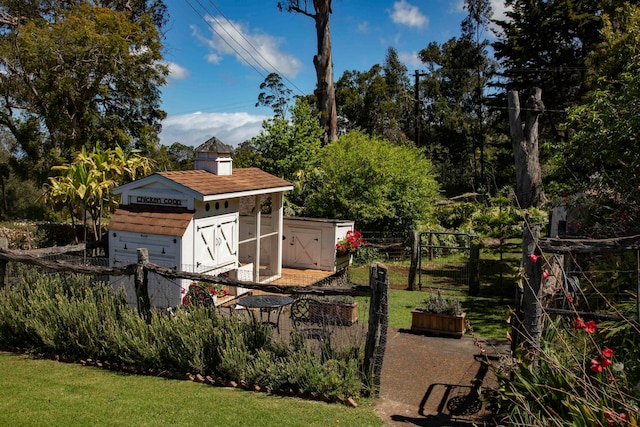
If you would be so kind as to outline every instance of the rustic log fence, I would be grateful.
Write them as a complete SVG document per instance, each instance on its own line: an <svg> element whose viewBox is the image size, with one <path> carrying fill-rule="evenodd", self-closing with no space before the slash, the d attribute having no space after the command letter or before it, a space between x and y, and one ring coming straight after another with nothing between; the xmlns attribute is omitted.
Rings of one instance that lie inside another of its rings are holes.
<svg viewBox="0 0 640 427"><path fill-rule="evenodd" d="M525 226L522 247L523 251L522 266L523 275L521 282L521 286L517 287L516 296L515 319L512 323L512 350L522 343L531 348L539 348L543 325L542 317L544 313L562 316L579 316L584 319L622 321L631 321L640 327L640 235L605 239L563 238L540 238L538 230L531 226ZM541 257L547 254L556 254L573 257L578 254L600 254L612 252L628 252L635 252L636 267L636 319L625 319L620 315L588 311L562 309L544 306L543 288L542 283L543 278Z"/></svg>
<svg viewBox="0 0 640 427"><path fill-rule="evenodd" d="M388 302L389 286L387 269L383 264L373 263L370 268L370 282L368 286L357 285L347 286L324 286L320 285L302 286L286 286L240 281L226 277L213 276L205 274L174 270L150 262L147 248L138 248L138 263L119 267L103 267L75 264L65 261L50 260L45 257L86 250L85 244L30 250L6 250L6 241L0 240L0 287L4 287L7 281L7 264L12 261L50 270L94 276L134 276L136 298L138 311L146 320L150 319L152 309L148 291L148 276L150 272L168 279L186 279L201 282L240 287L247 289L277 294L327 296L360 296L370 298L369 315L364 358L366 372L372 372L372 393L378 395L383 360L385 352L388 321Z"/></svg>

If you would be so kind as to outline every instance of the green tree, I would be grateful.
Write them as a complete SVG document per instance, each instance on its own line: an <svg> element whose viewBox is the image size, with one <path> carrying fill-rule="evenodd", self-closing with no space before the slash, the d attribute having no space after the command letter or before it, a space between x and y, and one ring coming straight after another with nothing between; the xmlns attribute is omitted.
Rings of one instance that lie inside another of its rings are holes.
<svg viewBox="0 0 640 427"><path fill-rule="evenodd" d="M406 146L399 146L377 137L372 137L358 131L353 131L344 135L337 141L323 148L321 155L321 162L315 176L314 190L306 197L304 215L316 217L354 220L358 229L370 231L409 231L433 219L433 202L439 198L439 191L432 165L426 158L423 150Z"/></svg>
<svg viewBox="0 0 640 427"><path fill-rule="evenodd" d="M433 42L418 53L420 58L427 68L427 72L420 84L421 117L425 127L420 129L421 134L420 141L427 145L432 161L437 165L443 187L448 194L453 195L469 191L475 191L488 187L485 177L485 144L491 127L488 121L494 117L489 115L484 101L489 84L495 73L495 64L487 52L488 42L484 37L491 9L487 0L466 0L465 6L469 13L461 25L461 36L452 38L441 45Z"/></svg>
<svg viewBox="0 0 640 427"><path fill-rule="evenodd" d="M260 85L260 90L266 91L260 93L258 97L258 101L255 106L266 106L272 108L276 117L280 117L284 118L290 101L292 91L283 84L281 76L276 73L270 73Z"/></svg>
<svg viewBox="0 0 640 427"><path fill-rule="evenodd" d="M613 14L604 16L603 43L595 49L590 59L598 88L590 92L585 98L584 103L569 110L568 128L573 133L571 138L558 160L574 174L573 186L582 190L594 190L595 203L590 203L588 208L594 228L588 232L595 233L597 227L605 227L605 234L628 234L639 230L637 214L640 208L640 194L638 178L640 174L640 142L637 136L640 132L640 118L638 114L638 101L640 94L640 7L636 5L627 5Z"/></svg>
<svg viewBox="0 0 640 427"><path fill-rule="evenodd" d="M153 158L158 167L159 170L191 170L194 168L195 152L195 147L185 145L179 142L175 142L169 146L160 145Z"/></svg>
<svg viewBox="0 0 640 427"><path fill-rule="evenodd" d="M162 45L156 23L161 22L164 11L161 1L148 4L142 1L108 3L109 8L93 2L35 2L16 1L3 3L0 7L0 63L3 71L0 75L0 123L12 132L22 153L31 163L30 172L44 178L52 165L61 163L83 147L92 147L98 141L106 147L135 145L147 151L156 144L161 121L166 115L160 108L159 86L164 85L167 68L160 63Z"/></svg>
<svg viewBox="0 0 640 427"><path fill-rule="evenodd" d="M60 172L60 175L49 178L49 182L45 187L45 200L54 204L60 204L68 209L73 223L74 219L73 213L80 207L83 211L84 224L86 229L87 214L91 216L94 236L96 240L100 240L101 222L104 214L117 206L119 201L112 193L112 189L118 185L134 180L138 177L147 175L151 170L151 162L136 151L125 152L118 146L113 149L101 150L97 144L93 152L88 153L84 147L77 154L72 163L53 167L54 171Z"/></svg>
<svg viewBox="0 0 640 427"><path fill-rule="evenodd" d="M541 140L546 140L550 143L566 141L565 129L561 124L567 119L562 112L568 107L576 105L587 90L585 79L587 72L586 58L602 40L602 15L623 3L623 0L602 1L598 0L564 0L558 1L536 0L508 0L505 2L510 8L505 15L510 19L496 22L502 31L498 33L498 39L492 45L495 51L496 59L500 61L505 80L500 84L508 89L527 90L533 87L541 88L548 113L541 122ZM501 105L507 105L504 96L501 100Z"/></svg>
<svg viewBox="0 0 640 427"><path fill-rule="evenodd" d="M379 135L398 144L403 145L409 142L407 135L411 135L413 122L412 115L413 94L407 74L407 69L400 61L394 48L388 48L383 66L376 64L368 72L345 71L336 84L336 96L339 114L342 121L341 125L346 131L360 129L372 135Z"/></svg>
<svg viewBox="0 0 640 427"><path fill-rule="evenodd" d="M304 100L298 100L291 110L291 121L278 116L263 122L263 128L259 135L252 139L251 144L256 155L253 160L257 162L252 165L259 167L265 171L287 180L295 180L298 171L311 169L316 165L321 144L322 130L319 126L316 118L312 113L311 107Z"/></svg>

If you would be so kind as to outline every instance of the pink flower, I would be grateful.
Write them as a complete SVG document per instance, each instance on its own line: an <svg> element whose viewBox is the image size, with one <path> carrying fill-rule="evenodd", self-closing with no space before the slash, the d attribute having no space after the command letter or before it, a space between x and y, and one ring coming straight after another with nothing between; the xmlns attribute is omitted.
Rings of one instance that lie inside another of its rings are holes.
<svg viewBox="0 0 640 427"><path fill-rule="evenodd" d="M585 326L585 324L583 320L579 317L578 317L575 322L574 325L574 329L583 329Z"/></svg>
<svg viewBox="0 0 640 427"><path fill-rule="evenodd" d="M604 357L601 361L601 365L606 368L612 364L611 359L605 358Z"/></svg>
<svg viewBox="0 0 640 427"><path fill-rule="evenodd" d="M549 274L548 270L544 270L542 275L543 279L543 280L548 278Z"/></svg>
<svg viewBox="0 0 640 427"><path fill-rule="evenodd" d="M585 332L589 333L593 333L597 330L598 326L592 319L584 324L584 328Z"/></svg>
<svg viewBox="0 0 640 427"><path fill-rule="evenodd" d="M536 263L538 259L538 256L534 254L531 254L529 257L531 262L534 263Z"/></svg>
<svg viewBox="0 0 640 427"><path fill-rule="evenodd" d="M614 353L614 351L610 348L607 347L602 350L602 356L606 358L610 358L613 357Z"/></svg>

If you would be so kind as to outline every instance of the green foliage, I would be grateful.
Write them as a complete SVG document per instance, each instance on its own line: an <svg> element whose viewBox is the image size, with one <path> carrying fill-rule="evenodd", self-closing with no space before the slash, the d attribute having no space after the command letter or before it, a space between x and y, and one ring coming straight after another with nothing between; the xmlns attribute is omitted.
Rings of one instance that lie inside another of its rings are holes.
<svg viewBox="0 0 640 427"><path fill-rule="evenodd" d="M434 213L439 224L446 230L454 231L471 228L471 220L474 214L479 210L480 210L482 205L465 201L464 203L444 203L436 205Z"/></svg>
<svg viewBox="0 0 640 427"><path fill-rule="evenodd" d="M360 369L361 363L350 354L343 353L328 347L320 359L311 344L293 339L291 346L275 340L272 328L263 324L258 325L233 316L221 316L214 310L200 306L192 306L188 311L180 310L174 315L156 312L151 315L150 322L128 307L123 294L114 294L110 285L101 283L86 284L81 278L32 274L17 284L3 288L0 300L0 348L20 348L43 353L97 359L147 370L152 369L180 374L188 372L255 384L273 391L291 387L296 391L322 393L329 396L356 397L370 378Z"/></svg>
<svg viewBox="0 0 640 427"><path fill-rule="evenodd" d="M118 145L113 149L101 150L97 143L92 153L88 153L84 147L76 156L72 163L54 167L53 170L60 171L61 175L49 178L49 182L46 187L45 198L48 202L58 203L67 208L72 219L74 210L80 208L89 213L93 222L94 237L97 241L100 237L100 225L103 214L115 208L120 200L112 194L113 188L120 184L134 180L139 176L146 176L151 171L151 161L140 155L138 149L125 153Z"/></svg>
<svg viewBox="0 0 640 427"><path fill-rule="evenodd" d="M313 189L306 198L304 214L315 217L355 220L357 228L369 231L406 231L414 229L420 222L429 221L433 215L432 203L439 197L438 188L431 164L425 157L423 151L414 148L397 146L384 140L354 131L342 136L339 140L324 147L322 152L320 169L311 185Z"/></svg>
<svg viewBox="0 0 640 427"><path fill-rule="evenodd" d="M601 324L596 332L581 330L569 332L563 329L560 322L551 323L542 339L540 351L529 353L520 348L517 353L512 366L498 374L503 411L507 422L514 425L565 425L569 422L576 426L611 425L637 425L639 415L637 390L633 389L637 383L628 380L639 377L637 359L638 335L631 322L623 322L626 326L619 324L615 331L609 325Z"/></svg>
<svg viewBox="0 0 640 427"><path fill-rule="evenodd" d="M291 112L291 121L278 116L263 123L263 129L259 135L251 140L255 151L259 156L257 166L263 170L279 177L294 181L297 171L311 169L317 161L319 151L322 132L318 125L317 119L312 115L310 106L302 101L297 101Z"/></svg>
<svg viewBox="0 0 640 427"><path fill-rule="evenodd" d="M345 71L342 76L336 83L336 96L339 119L343 120L342 126L349 131L358 129L370 135L377 135L398 145L407 145L407 137L412 131L409 119L412 115L413 107L413 96L405 65L399 60L397 52L392 48L388 48L383 66L376 64L367 72L351 71Z"/></svg>
<svg viewBox="0 0 640 427"><path fill-rule="evenodd" d="M151 6L137 1L134 10L121 11L84 2L65 4L58 2L43 4L36 8L18 0L3 6L3 37L0 43L0 60L5 71L1 83L0 123L10 130L32 167L30 173L42 180L52 165L58 164L83 147L92 147L98 140L110 147L136 145L143 148L156 142L164 112L159 109L160 95L159 87L165 83L167 67L161 63L161 40L155 24L160 21L165 8L160 1Z"/></svg>
<svg viewBox="0 0 640 427"><path fill-rule="evenodd" d="M281 76L276 73L270 73L260 85L260 90L266 90L269 92L261 92L258 97L258 101L255 106L267 106L272 108L276 117L284 118L286 113L292 91L283 84Z"/></svg>
<svg viewBox="0 0 640 427"><path fill-rule="evenodd" d="M579 190L585 193L586 203L580 203L582 212L580 221L586 234L604 237L635 234L640 230L636 213L640 204L640 192L637 179L640 174L640 145L637 135L640 130L640 123L635 106L640 95L640 54L635 43L640 39L640 8L636 5L627 5L609 17L605 15L604 40L599 50L593 53L591 59L594 64L594 77L597 88L589 93L582 104L569 110L568 125L574 135L561 154L560 163L574 171L575 179L571 182L573 193Z"/></svg>
<svg viewBox="0 0 640 427"><path fill-rule="evenodd" d="M462 313L462 307L459 299L455 298L445 298L440 291L433 293L429 293L428 295L417 308L421 311L434 314L461 315Z"/></svg>

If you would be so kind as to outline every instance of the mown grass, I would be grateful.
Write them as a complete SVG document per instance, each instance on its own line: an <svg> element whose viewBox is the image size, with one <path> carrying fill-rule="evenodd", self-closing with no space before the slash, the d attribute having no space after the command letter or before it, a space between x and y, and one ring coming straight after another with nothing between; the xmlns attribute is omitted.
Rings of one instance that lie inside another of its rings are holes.
<svg viewBox="0 0 640 427"><path fill-rule="evenodd" d="M280 397L228 388L220 388L191 382L125 374L47 360L32 359L26 356L0 352L0 425L25 426L195 426L205 425L222 426L245 426L249 425L272 426L382 426L382 420L376 416L371 401L364 401L358 408L288 397Z"/></svg>
<svg viewBox="0 0 640 427"><path fill-rule="evenodd" d="M389 304L389 326L400 329L409 329L411 325L411 310L420 305L430 291L424 283L428 282L434 286L442 287L446 289L442 291L444 295L459 298L475 335L484 338L505 339L509 326L505 321L507 309L513 306L513 299L515 292L515 274L521 255L518 242L511 243L503 248L502 260L497 249L484 248L481 253L480 266L481 287L479 296L469 296L467 287L456 283L454 279L447 281L447 277L441 274L435 282L425 276L422 290L418 290L417 283L414 291L407 290L408 284L409 262L389 262L384 264L389 268L390 299ZM353 282L360 284L368 284L369 265L361 265L350 268L350 277Z"/></svg>

